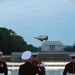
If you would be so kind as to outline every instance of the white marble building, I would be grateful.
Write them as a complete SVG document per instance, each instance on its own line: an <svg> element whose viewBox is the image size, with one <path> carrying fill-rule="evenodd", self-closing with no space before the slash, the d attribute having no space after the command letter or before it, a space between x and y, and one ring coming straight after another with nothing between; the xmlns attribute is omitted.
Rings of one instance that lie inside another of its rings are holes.
<svg viewBox="0 0 75 75"><path fill-rule="evenodd" d="M44 41L44 43L42 43L41 51L63 51L63 43L60 42L62 41Z"/></svg>

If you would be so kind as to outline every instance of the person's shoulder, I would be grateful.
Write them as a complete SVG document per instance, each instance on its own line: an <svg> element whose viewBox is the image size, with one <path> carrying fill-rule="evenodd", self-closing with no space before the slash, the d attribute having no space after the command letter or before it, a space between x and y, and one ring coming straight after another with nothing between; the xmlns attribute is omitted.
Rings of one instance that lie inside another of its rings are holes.
<svg viewBox="0 0 75 75"><path fill-rule="evenodd" d="M24 66L26 64L22 64L19 66Z"/></svg>
<svg viewBox="0 0 75 75"><path fill-rule="evenodd" d="M0 64L1 66L6 67L7 67L7 63L3 61L1 61Z"/></svg>
<svg viewBox="0 0 75 75"><path fill-rule="evenodd" d="M23 64L21 64L20 67L25 67L25 63Z"/></svg>
<svg viewBox="0 0 75 75"><path fill-rule="evenodd" d="M73 63L70 62L65 65L68 66Z"/></svg>
<svg viewBox="0 0 75 75"><path fill-rule="evenodd" d="M5 61L1 61L1 63L6 64L6 62Z"/></svg>

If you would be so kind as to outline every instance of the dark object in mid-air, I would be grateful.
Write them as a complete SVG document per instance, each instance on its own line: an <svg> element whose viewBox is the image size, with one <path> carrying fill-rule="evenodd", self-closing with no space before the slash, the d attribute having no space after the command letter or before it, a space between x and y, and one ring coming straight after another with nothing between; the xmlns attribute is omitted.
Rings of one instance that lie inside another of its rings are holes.
<svg viewBox="0 0 75 75"><path fill-rule="evenodd" d="M41 41L48 40L48 36L47 35L44 35L40 36L33 37Z"/></svg>

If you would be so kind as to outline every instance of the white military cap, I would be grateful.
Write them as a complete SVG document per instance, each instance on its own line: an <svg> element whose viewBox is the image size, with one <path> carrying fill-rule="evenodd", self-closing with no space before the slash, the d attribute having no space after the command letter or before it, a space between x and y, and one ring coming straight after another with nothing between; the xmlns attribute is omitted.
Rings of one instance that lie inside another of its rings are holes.
<svg viewBox="0 0 75 75"><path fill-rule="evenodd" d="M75 53L71 54L68 56L72 57L75 57Z"/></svg>
<svg viewBox="0 0 75 75"><path fill-rule="evenodd" d="M31 51L28 50L28 51L23 52L22 57L23 60L27 60L31 57L32 53L31 55Z"/></svg>
<svg viewBox="0 0 75 75"><path fill-rule="evenodd" d="M4 54L2 53L4 52L0 51L0 55Z"/></svg>
<svg viewBox="0 0 75 75"><path fill-rule="evenodd" d="M38 52L33 52L32 55L38 55Z"/></svg>

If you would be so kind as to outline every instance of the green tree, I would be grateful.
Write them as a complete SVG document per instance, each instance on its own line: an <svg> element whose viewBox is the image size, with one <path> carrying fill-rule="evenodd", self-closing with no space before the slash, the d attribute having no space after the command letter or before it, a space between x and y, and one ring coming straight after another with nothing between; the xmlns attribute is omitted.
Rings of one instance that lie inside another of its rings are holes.
<svg viewBox="0 0 75 75"><path fill-rule="evenodd" d="M38 49L32 45L28 45L26 41L24 41L23 37L22 37L18 35L13 31L10 29L9 30L5 28L1 28L0 26L0 50L3 51L4 54L11 54L11 52L22 52L26 50L36 51Z"/></svg>

